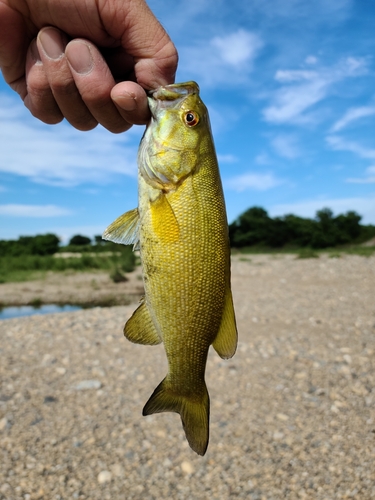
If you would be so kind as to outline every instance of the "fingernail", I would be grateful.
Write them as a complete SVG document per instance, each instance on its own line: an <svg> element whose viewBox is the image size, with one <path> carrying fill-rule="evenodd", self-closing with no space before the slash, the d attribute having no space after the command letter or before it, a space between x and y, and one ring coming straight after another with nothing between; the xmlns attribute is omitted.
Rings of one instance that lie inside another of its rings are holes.
<svg viewBox="0 0 375 500"><path fill-rule="evenodd" d="M33 60L35 63L39 63L41 62L41 58L39 52L36 41L36 39L33 39L30 45L30 50L31 56Z"/></svg>
<svg viewBox="0 0 375 500"><path fill-rule="evenodd" d="M127 92L123 92L122 94L117 96L113 98L114 102L125 111L134 111L137 107L137 102L135 97L134 94L129 93Z"/></svg>
<svg viewBox="0 0 375 500"><path fill-rule="evenodd" d="M89 46L85 42L79 41L73 41L68 44L66 55L69 63L73 70L79 74L83 75L88 74L92 70L93 66L93 60L91 52Z"/></svg>
<svg viewBox="0 0 375 500"><path fill-rule="evenodd" d="M52 28L48 28L43 30L39 33L38 38L40 42L45 53L50 59L57 60L63 55L65 49L65 45L62 39L61 33L59 31Z"/></svg>

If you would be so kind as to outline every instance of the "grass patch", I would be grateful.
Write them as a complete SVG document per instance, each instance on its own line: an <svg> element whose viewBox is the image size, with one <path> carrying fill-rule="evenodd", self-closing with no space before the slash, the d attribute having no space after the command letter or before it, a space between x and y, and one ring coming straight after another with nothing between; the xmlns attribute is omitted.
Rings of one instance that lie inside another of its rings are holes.
<svg viewBox="0 0 375 500"><path fill-rule="evenodd" d="M29 302L29 305L36 309L39 309L43 303L41 299L42 298L37 297L33 299Z"/></svg>
<svg viewBox="0 0 375 500"><path fill-rule="evenodd" d="M342 257L342 253L338 252L333 252L329 253L328 257L331 258L340 258Z"/></svg>
<svg viewBox="0 0 375 500"><path fill-rule="evenodd" d="M42 271L22 270L16 270L12 269L5 272L0 271L0 283L3 283L14 282L12 283L29 281L40 280L44 279L46 275L46 271L40 272Z"/></svg>
<svg viewBox="0 0 375 500"><path fill-rule="evenodd" d="M296 258L299 259L304 259L319 258L319 254L314 250L310 248L302 248L298 253Z"/></svg>
<svg viewBox="0 0 375 500"><path fill-rule="evenodd" d="M123 247L122 251L113 254L97 255L89 255L83 254L78 257L70 257L66 258L50 256L36 256L31 255L19 256L10 256L0 257L0 279L1 283L33 280L43 278L47 271L61 272L72 271L79 271L106 270L112 272L117 269L122 273L131 272L135 266L135 256L130 247Z"/></svg>
<svg viewBox="0 0 375 500"><path fill-rule="evenodd" d="M346 254L351 255L357 255L367 257L369 257L375 254L375 246L349 245L348 246L334 247L322 249L314 249L306 247L299 248L291 247L278 248L278 249L263 247L244 247L240 249L232 249L231 251L232 255L249 255L266 254L276 258L277 255L295 254L299 258L317 258L321 255L327 254L331 258L339 258ZM246 257L239 257L240 260Z"/></svg>
<svg viewBox="0 0 375 500"><path fill-rule="evenodd" d="M352 247L344 250L346 254L347 253L353 255L357 255L367 257L369 257L375 254L375 246L369 247L361 246L357 246L359 247Z"/></svg>

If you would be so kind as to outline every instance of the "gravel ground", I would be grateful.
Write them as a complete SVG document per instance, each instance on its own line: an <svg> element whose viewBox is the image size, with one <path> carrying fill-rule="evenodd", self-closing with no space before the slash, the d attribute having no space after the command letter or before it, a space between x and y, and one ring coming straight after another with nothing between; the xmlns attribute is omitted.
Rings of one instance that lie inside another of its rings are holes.
<svg viewBox="0 0 375 500"><path fill-rule="evenodd" d="M207 369L207 383L211 397L211 437L206 457L200 457L188 448L178 414L140 415L143 405L166 372L166 362L162 346L140 346L129 343L122 335L122 326L136 305L121 306L1 321L0 410L0 498L9 500L60 499L114 500L119 499L219 499L240 498L253 500L375 498L375 257L347 256L335 259L296 260L294 256L260 256L233 258L233 288L240 338L238 352L232 360L223 361L214 352L210 353Z"/></svg>

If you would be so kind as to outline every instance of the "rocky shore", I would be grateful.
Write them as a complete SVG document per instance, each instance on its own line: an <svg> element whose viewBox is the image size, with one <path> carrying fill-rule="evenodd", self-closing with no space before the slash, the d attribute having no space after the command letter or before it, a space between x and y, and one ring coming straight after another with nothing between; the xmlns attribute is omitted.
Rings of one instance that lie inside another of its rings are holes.
<svg viewBox="0 0 375 500"><path fill-rule="evenodd" d="M163 414L141 417L143 405L167 371L163 346L150 347L130 344L122 335L122 327L136 306L141 284L135 273L133 303L128 305L0 321L0 500L52 500L211 499L289 500L375 499L375 257L344 256L340 258L298 259L293 256L234 256L232 282L240 338L237 355L229 361L222 361L214 351L210 352L206 377L211 399L211 436L207 454L202 458L191 451L186 442L178 414ZM0 294L7 293L4 285L0 285Z"/></svg>

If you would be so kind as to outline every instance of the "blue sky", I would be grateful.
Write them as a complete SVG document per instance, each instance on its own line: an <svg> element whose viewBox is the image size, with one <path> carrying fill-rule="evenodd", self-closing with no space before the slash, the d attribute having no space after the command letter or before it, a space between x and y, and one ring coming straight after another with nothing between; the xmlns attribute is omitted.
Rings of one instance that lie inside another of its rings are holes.
<svg viewBox="0 0 375 500"><path fill-rule="evenodd" d="M180 59L177 81L195 80L199 83L202 97L209 109L226 199L229 223L250 206L262 206L273 216L290 213L312 217L319 208L330 207L335 214L353 210L362 215L364 223L375 223L375 3L350 0L274 0L267 2L263 0L150 0L149 5L170 34L179 51ZM8 88L0 75L0 239L50 232L57 234L66 242L72 235L79 233L91 236L99 233L120 214L137 205L136 153L144 127L134 127L124 134L114 135L99 127L89 132L78 132L65 122L54 126L45 125L30 115L17 95Z"/></svg>

